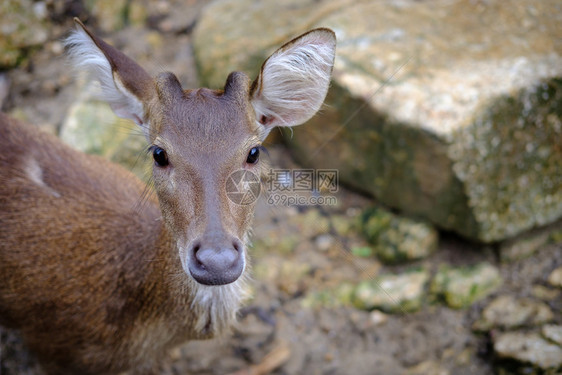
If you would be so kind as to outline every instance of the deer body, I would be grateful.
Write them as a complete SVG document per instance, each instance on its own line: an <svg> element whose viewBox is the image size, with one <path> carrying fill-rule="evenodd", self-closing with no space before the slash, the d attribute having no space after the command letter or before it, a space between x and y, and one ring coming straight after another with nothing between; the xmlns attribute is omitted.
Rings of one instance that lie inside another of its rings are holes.
<svg viewBox="0 0 562 375"><path fill-rule="evenodd" d="M319 29L303 35L284 46L268 59L253 85L243 73L231 73L223 90L183 90L173 74L164 73L153 79L131 60L89 32L79 22L78 30L69 38L70 53L76 66L89 70L101 84L104 96L117 114L135 121L145 133L154 159L153 174L156 196L145 198L145 185L128 171L98 157L80 153L32 127L0 114L0 255L0 324L20 329L27 343L50 374L113 374L132 369L137 373L150 368L167 349L186 340L207 338L226 331L233 322L243 296L242 286L247 272L246 246L254 204L240 205L230 201L224 191L227 177L237 169L259 172L259 146L273 126L298 126L317 111L326 94L334 57L335 41L333 33L326 29Z"/></svg>
<svg viewBox="0 0 562 375"><path fill-rule="evenodd" d="M144 190L143 184L129 172L100 158L75 151L50 135L38 133L32 126L13 121L0 113L0 146L9 151L0 155L0 231L2 240L0 258L0 324L20 328L30 347L45 362L55 361L67 364L60 372L102 374L113 368L124 370L130 362L136 362L148 354L139 340L152 335L151 344L162 350L178 333L198 337L193 331L194 317L184 313L192 299L187 290L173 286L174 278L164 285L156 285L164 277L182 272L170 236L163 224L157 202L149 201L144 204L140 215L135 209ZM161 319L176 323L171 335L163 340L156 332L150 332ZM158 312L146 300L159 301Z"/></svg>

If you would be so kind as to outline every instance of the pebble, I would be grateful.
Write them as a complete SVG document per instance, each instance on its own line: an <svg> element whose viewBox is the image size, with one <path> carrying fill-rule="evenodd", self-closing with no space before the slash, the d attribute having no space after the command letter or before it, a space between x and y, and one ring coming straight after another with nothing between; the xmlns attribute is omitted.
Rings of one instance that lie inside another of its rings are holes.
<svg viewBox="0 0 562 375"><path fill-rule="evenodd" d="M321 251L326 251L330 249L330 248L334 243L334 239L331 235L327 234L320 234L314 241L314 242L317 248Z"/></svg>
<svg viewBox="0 0 562 375"><path fill-rule="evenodd" d="M559 298L560 294L560 290L554 289L540 285L534 285L532 289L532 294L535 298L546 301L551 301L556 299Z"/></svg>
<svg viewBox="0 0 562 375"><path fill-rule="evenodd" d="M60 54L61 56L64 51L64 47L61 41L57 40L55 41L54 41L49 44L50 50L53 54L59 56Z"/></svg>
<svg viewBox="0 0 562 375"><path fill-rule="evenodd" d="M559 345L560 346L562 346L562 325L544 325L541 329L542 336L549 340Z"/></svg>
<svg viewBox="0 0 562 375"><path fill-rule="evenodd" d="M369 310L374 309L379 309L386 312L393 313L408 312L417 311L421 306L424 293L424 287L429 278L429 273L422 269L394 275L382 275L373 280L365 281L359 284L355 290L352 301L356 307Z"/></svg>
<svg viewBox="0 0 562 375"><path fill-rule="evenodd" d="M551 273L548 278L548 282L553 286L557 287L562 288L562 267L559 267L554 270Z"/></svg>
<svg viewBox="0 0 562 375"><path fill-rule="evenodd" d="M374 326L378 326L384 324L388 321L388 315L378 310L373 310L369 315L370 320L371 322Z"/></svg>
<svg viewBox="0 0 562 375"><path fill-rule="evenodd" d="M550 234L547 232L536 234L523 236L526 238L519 238L507 241L500 246L500 257L503 262L510 262L526 258L530 256L547 243Z"/></svg>
<svg viewBox="0 0 562 375"><path fill-rule="evenodd" d="M473 326L474 329L484 331L497 327L501 328L508 329L529 325L538 325L552 320L554 315L549 306L544 303L527 298L518 298L508 295L503 295L497 297L484 308L480 319Z"/></svg>
<svg viewBox="0 0 562 375"><path fill-rule="evenodd" d="M508 332L495 336L493 345L495 353L502 358L507 358L515 360L524 364L530 364L538 367L544 370L556 368L562 366L562 348L544 339L536 333L512 332Z"/></svg>

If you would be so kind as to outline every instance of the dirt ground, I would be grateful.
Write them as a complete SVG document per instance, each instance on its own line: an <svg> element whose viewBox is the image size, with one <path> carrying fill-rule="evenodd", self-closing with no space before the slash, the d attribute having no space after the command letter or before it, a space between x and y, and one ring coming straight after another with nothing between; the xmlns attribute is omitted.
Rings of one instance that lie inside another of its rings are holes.
<svg viewBox="0 0 562 375"><path fill-rule="evenodd" d="M328 222L335 216L346 217L351 223L363 208L373 203L371 199L344 189L337 193L337 206L303 207L270 206L262 196L257 208L251 253L254 272L252 287L253 297L240 312L239 324L232 334L220 339L188 343L174 350L164 362L161 374L229 374L258 365L276 367L262 372L280 375L301 374L366 374L452 374L456 375L493 374L495 360L491 348L490 335L473 333L471 327L493 295L463 310L454 310L428 300L419 312L388 315L328 303L317 305L309 303L311 293L336 287L343 282L359 282L382 272L398 273L408 268L422 266L435 273L439 264L466 265L487 261L499 267L505 283L494 295L532 296L534 285L546 285L546 278L553 269L562 265L562 245L546 245L529 258L509 263L500 263L497 246L486 246L470 243L450 233L442 233L438 251L426 259L400 266L384 266L377 259L353 257L349 250L352 246L364 244L365 240L354 229L344 236L301 219L305 215L327 218ZM33 53L29 61L5 74L9 81L9 89L2 108L43 126L48 131L57 132L68 108L77 94L74 79L62 61L59 38L71 27L68 19L58 23L52 40ZM190 46L190 29L164 35L165 41L155 48L149 42L159 30L158 19L141 30L128 28L109 36L111 41L145 65L151 73L156 73L155 67L167 67L176 72L186 88L198 85ZM40 370L15 333L2 330L0 337L0 375L40 374ZM271 165L289 168L294 166L289 153L281 143L269 145ZM560 298L550 301L557 324L562 323L562 303Z"/></svg>

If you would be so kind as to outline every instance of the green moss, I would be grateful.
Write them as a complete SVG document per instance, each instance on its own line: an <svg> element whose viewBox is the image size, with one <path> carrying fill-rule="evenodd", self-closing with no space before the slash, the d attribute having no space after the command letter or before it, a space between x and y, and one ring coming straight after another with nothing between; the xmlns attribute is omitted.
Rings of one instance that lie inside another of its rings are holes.
<svg viewBox="0 0 562 375"><path fill-rule="evenodd" d="M473 303L485 297L497 289L501 285L502 281L498 269L487 263L481 263L477 265L457 268L452 268L448 266L441 266L434 278L430 287L430 291L436 299L444 302L450 307L457 309L468 307Z"/></svg>
<svg viewBox="0 0 562 375"><path fill-rule="evenodd" d="M365 246L363 247L353 247L351 248L351 252L354 256L361 257L369 257L373 256L373 250L371 247Z"/></svg>
<svg viewBox="0 0 562 375"><path fill-rule="evenodd" d="M360 223L362 232L366 238L374 247L377 257L385 263L395 264L424 258L428 256L436 250L438 241L438 233L432 226L426 223L399 216L379 207L373 207L365 209L360 217Z"/></svg>
<svg viewBox="0 0 562 375"><path fill-rule="evenodd" d="M552 222L562 215L562 174L562 149L559 141L562 136L562 79L552 79L487 103L474 118L472 125L464 128L455 135L455 146L452 154L456 160L456 170L465 182L470 206L478 223L478 239L488 242L511 237L524 230Z"/></svg>

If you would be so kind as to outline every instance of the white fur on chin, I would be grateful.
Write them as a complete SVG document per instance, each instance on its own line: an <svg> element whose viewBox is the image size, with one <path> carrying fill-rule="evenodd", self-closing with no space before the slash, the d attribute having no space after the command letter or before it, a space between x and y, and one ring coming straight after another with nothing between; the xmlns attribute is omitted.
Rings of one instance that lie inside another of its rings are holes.
<svg viewBox="0 0 562 375"><path fill-rule="evenodd" d="M247 277L247 272L243 272L239 279L232 283L219 286L211 286L203 285L198 283L190 277L190 287L194 297L192 301L192 308L198 318L194 329L200 333L212 333L215 335L220 335L227 332L236 322L237 318L237 314L242 302L246 299L247 295L246 283Z"/></svg>

